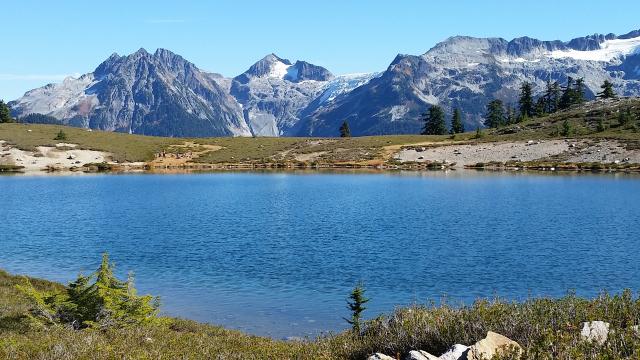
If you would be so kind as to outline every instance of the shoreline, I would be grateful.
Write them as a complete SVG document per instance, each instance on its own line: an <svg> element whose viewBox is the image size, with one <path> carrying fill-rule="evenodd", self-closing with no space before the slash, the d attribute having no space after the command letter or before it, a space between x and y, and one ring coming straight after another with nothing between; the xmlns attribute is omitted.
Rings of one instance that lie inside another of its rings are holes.
<svg viewBox="0 0 640 360"><path fill-rule="evenodd" d="M602 292L597 297L582 297L570 294L560 297L533 297L519 301L479 298L472 304L455 306L447 303L406 306L364 322L362 331L347 330L335 333L326 333L314 338L299 338L277 339L254 335L220 326L174 317L158 316L158 322L106 329L75 329L53 323L36 325L32 316L37 313L37 305L23 295L16 287L27 279L38 291L59 292L66 288L64 284L20 275L13 275L0 269L0 302L7 305L0 309L0 342L0 357L20 359L35 358L68 358L97 359L118 358L126 353L145 358L165 357L176 358L206 358L214 356L236 359L244 358L349 359L387 360L406 359L417 360L438 359L437 354L443 354L439 359L480 359L504 351L515 359L525 359L536 354L556 354L562 358L582 357L591 354L608 354L613 348L617 357L640 348L640 327L635 319L629 323L626 314L637 314L640 310L640 298L629 290L611 294ZM555 334L551 342L548 334Z"/></svg>
<svg viewBox="0 0 640 360"><path fill-rule="evenodd" d="M27 169L16 166L9 166L0 168L0 175L58 175L99 174L184 174L235 171L245 172L278 171L288 172L302 171L322 173L328 171L347 171L377 173L412 172L420 172L459 171L463 170L522 173L548 173L599 174L614 173L635 174L640 173L640 164L629 164L621 165L613 163L571 163L535 161L529 162L496 162L469 164L457 168L456 164L428 163L423 163L392 165L332 164L313 165L285 163L246 164L242 163L232 164L194 164L179 166L169 166L163 167L134 164L115 164L105 163L74 167L54 167L42 169Z"/></svg>

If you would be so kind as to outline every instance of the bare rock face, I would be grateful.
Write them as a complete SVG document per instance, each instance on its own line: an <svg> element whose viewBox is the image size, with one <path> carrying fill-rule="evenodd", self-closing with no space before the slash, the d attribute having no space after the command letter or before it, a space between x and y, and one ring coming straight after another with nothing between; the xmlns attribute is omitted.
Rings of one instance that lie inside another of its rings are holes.
<svg viewBox="0 0 640 360"><path fill-rule="evenodd" d="M583 322L583 327L581 331L581 338L586 341L590 342L594 342L601 346L605 344L608 338L609 331L610 327L609 323L601 321Z"/></svg>
<svg viewBox="0 0 640 360"><path fill-rule="evenodd" d="M27 92L24 97L11 103L13 113L19 118L32 113L44 114L59 119L62 124L86 128L148 135L171 136L250 136L250 131L244 120L240 107L224 88L217 83L212 75L199 70L196 66L168 50L159 49L153 54L142 49L130 55L122 56L114 54L96 68L94 72L84 75L78 79L68 78L61 84L52 84Z"/></svg>
<svg viewBox="0 0 640 360"><path fill-rule="evenodd" d="M319 96L325 83L334 77L329 71L321 67L300 61L293 64L288 60L281 58L272 53L250 67L247 71L233 79L230 88L230 93L242 106L244 118L254 136L282 136L299 121L300 114L315 98Z"/></svg>
<svg viewBox="0 0 640 360"><path fill-rule="evenodd" d="M518 350L518 352L522 352L522 349L518 343L509 339L502 335L489 331L485 339L479 341L469 348L466 357L469 360L475 360L490 359L499 352L504 351L512 347Z"/></svg>
<svg viewBox="0 0 640 360"><path fill-rule="evenodd" d="M420 350L414 350L409 353L408 360L439 360L440 358L428 353L428 352Z"/></svg>

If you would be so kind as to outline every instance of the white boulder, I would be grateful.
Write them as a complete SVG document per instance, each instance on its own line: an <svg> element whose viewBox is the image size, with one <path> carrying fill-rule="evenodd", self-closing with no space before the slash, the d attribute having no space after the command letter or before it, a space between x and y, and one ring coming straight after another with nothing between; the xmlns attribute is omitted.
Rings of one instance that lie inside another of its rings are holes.
<svg viewBox="0 0 640 360"><path fill-rule="evenodd" d="M599 345L603 345L607 340L609 332L610 324L606 322L601 321L583 322L583 327L581 331L581 338L589 342L594 342Z"/></svg>
<svg viewBox="0 0 640 360"><path fill-rule="evenodd" d="M466 355L469 349L466 345L456 344L451 347L448 351L441 355L438 359L441 360L461 360L466 359Z"/></svg>
<svg viewBox="0 0 640 360"><path fill-rule="evenodd" d="M409 353L409 357L406 359L411 360L439 360L439 358L425 351L419 350L414 350Z"/></svg>
<svg viewBox="0 0 640 360"><path fill-rule="evenodd" d="M397 360L394 358L381 353L376 353L376 354L369 356L367 360Z"/></svg>

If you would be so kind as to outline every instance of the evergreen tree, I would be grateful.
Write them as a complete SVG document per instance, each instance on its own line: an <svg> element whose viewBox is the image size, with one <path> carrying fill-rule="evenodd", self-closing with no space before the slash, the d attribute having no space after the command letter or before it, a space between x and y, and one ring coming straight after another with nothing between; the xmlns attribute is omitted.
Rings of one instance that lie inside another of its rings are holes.
<svg viewBox="0 0 640 360"><path fill-rule="evenodd" d="M353 289L347 301L348 308L351 312L351 319L345 319L352 327L355 334L360 334L362 322L361 316L365 309L367 308L363 306L370 300L364 296L365 290L361 283Z"/></svg>
<svg viewBox="0 0 640 360"><path fill-rule="evenodd" d="M459 109L458 108L454 108L452 119L451 132L451 134L464 133L465 131L464 125L462 122L461 113Z"/></svg>
<svg viewBox="0 0 640 360"><path fill-rule="evenodd" d="M347 137L351 137L351 135L349 125L347 121L345 120L341 126L339 130L340 130L340 137L346 138Z"/></svg>
<svg viewBox="0 0 640 360"><path fill-rule="evenodd" d="M28 282L24 285L17 286L19 290L33 301L35 306L31 319L48 324L63 324L77 329L89 327L101 328L116 327L125 327L161 321L157 318L159 307L159 299L151 296L138 296L133 283L133 276L129 276L128 281L121 281L114 276L114 265L110 263L108 255L104 253L100 267L97 271L88 276L81 275L62 291L48 292L41 292L37 290Z"/></svg>
<svg viewBox="0 0 640 360"><path fill-rule="evenodd" d="M484 134L481 129L479 125L476 129L476 133L474 137L475 139L479 139L483 137L484 135Z"/></svg>
<svg viewBox="0 0 640 360"><path fill-rule="evenodd" d="M572 104L575 98L573 84L574 86L574 81L572 77L568 77L566 87L563 89L562 94L559 101L559 105L558 108L561 109L565 109L569 108Z"/></svg>
<svg viewBox="0 0 640 360"><path fill-rule="evenodd" d="M513 124L517 122L518 120L518 115L517 117L515 108L510 105L506 107L505 112L505 118L504 123L507 124Z"/></svg>
<svg viewBox="0 0 640 360"><path fill-rule="evenodd" d="M520 92L521 90L519 101L520 120L522 119L533 116L535 111L533 98L532 95L532 86L530 82L525 82L521 85Z"/></svg>
<svg viewBox="0 0 640 360"><path fill-rule="evenodd" d="M568 120L565 120L562 125L562 128L561 135L565 137L571 136L572 132L573 134L573 129L571 125Z"/></svg>
<svg viewBox="0 0 640 360"><path fill-rule="evenodd" d="M425 124L421 135L445 135L447 132L444 112L440 106L436 105L432 105L427 113L423 114L423 119Z"/></svg>
<svg viewBox="0 0 640 360"><path fill-rule="evenodd" d="M604 117L602 116L598 118L598 120L596 128L597 132L602 132L606 130L606 127L604 121Z"/></svg>
<svg viewBox="0 0 640 360"><path fill-rule="evenodd" d="M546 88L544 96L545 102L545 113L551 114L557 111L559 107L560 97L561 92L559 83L557 81L552 83L549 79L546 84Z"/></svg>
<svg viewBox="0 0 640 360"><path fill-rule="evenodd" d="M584 78L580 78L576 80L575 79L575 83L572 95L573 96L572 103L573 104L583 104L585 101L585 93Z"/></svg>
<svg viewBox="0 0 640 360"><path fill-rule="evenodd" d="M0 123L6 123L13 122L13 119L12 119L10 110L7 104L2 100L0 100Z"/></svg>
<svg viewBox="0 0 640 360"><path fill-rule="evenodd" d="M633 115L630 108L625 109L627 110L620 110L619 113L618 118L618 122L620 126L624 126L632 122L633 120Z"/></svg>
<svg viewBox="0 0 640 360"><path fill-rule="evenodd" d="M603 84L601 85L601 89L603 89L599 94L598 92L598 97L604 99L612 99L617 98L617 95L613 89L613 85L609 80L605 80Z"/></svg>
<svg viewBox="0 0 640 360"><path fill-rule="evenodd" d="M54 140L64 141L68 139L67 138L66 133L62 130L60 130L57 134Z"/></svg>
<svg viewBox="0 0 640 360"><path fill-rule="evenodd" d="M503 102L501 100L495 99L490 102L487 107L484 124L488 127L492 128L496 128L504 124L505 118L505 114Z"/></svg>
<svg viewBox="0 0 640 360"><path fill-rule="evenodd" d="M543 95L537 99L535 107L535 116L537 117L541 117L545 115L546 111L546 101Z"/></svg>

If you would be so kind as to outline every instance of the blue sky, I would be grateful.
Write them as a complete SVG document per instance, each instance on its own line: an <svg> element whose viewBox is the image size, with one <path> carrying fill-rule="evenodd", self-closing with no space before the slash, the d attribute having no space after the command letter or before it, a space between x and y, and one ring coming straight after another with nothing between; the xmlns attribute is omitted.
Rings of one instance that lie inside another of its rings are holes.
<svg viewBox="0 0 640 360"><path fill-rule="evenodd" d="M167 48L183 56L201 68L234 77L271 51L290 60L302 59L325 67L337 74L384 70L398 53L421 54L440 41L454 35L493 36L509 39L526 35L547 40L559 39L563 40L594 33L623 33L640 28L640 0L620 0L611 5L603 1L571 0L504 1L352 0L294 1L290 0L180 1L113 0L100 2L72 0L9 0L3 2L0 23L2 46L0 61L0 97L9 100L17 98L29 89L60 80L66 75L90 72L112 53L127 54L143 47L152 52L159 47Z"/></svg>

